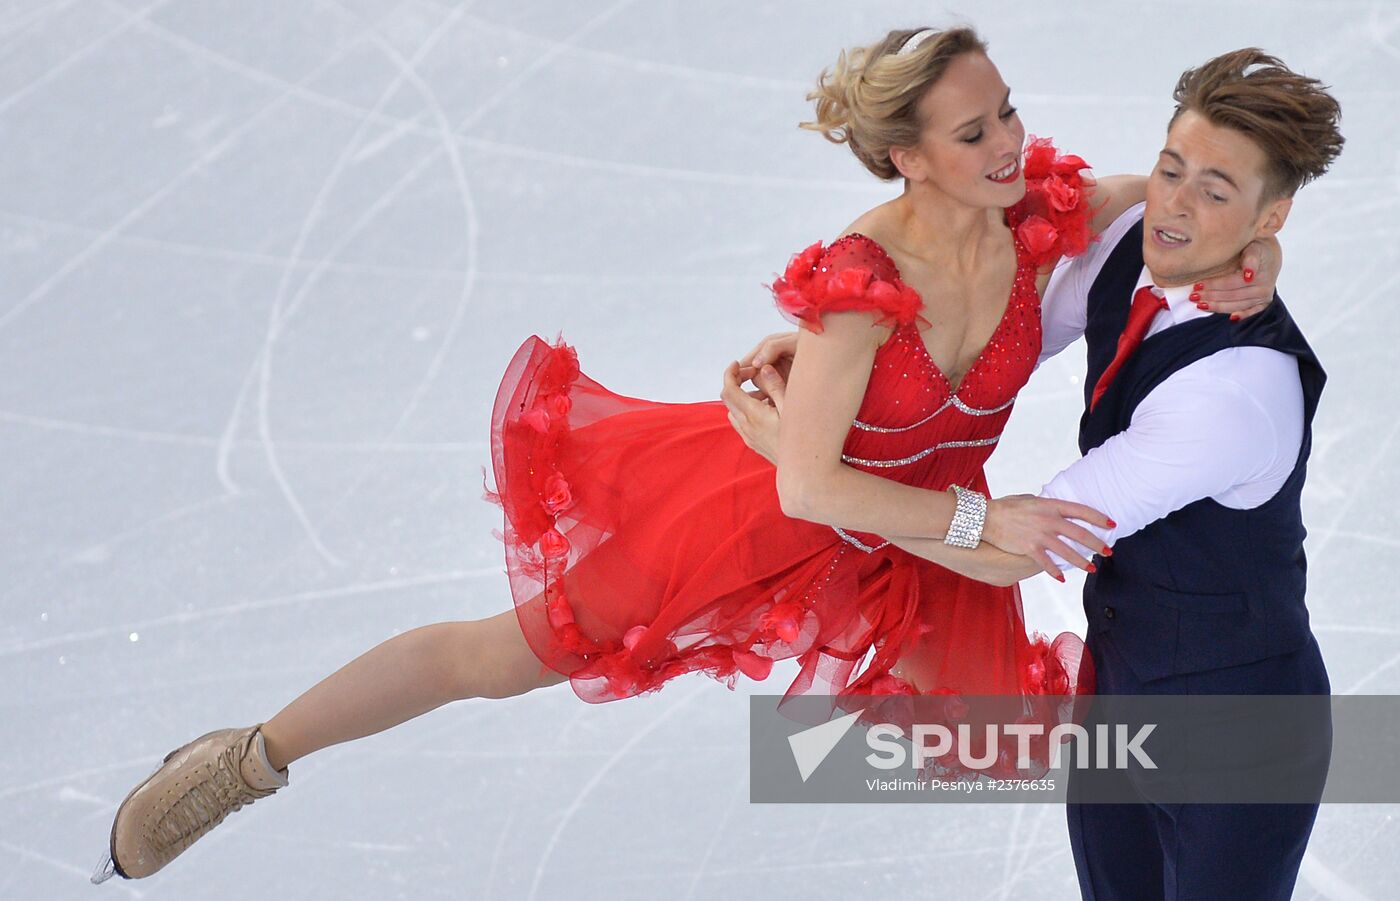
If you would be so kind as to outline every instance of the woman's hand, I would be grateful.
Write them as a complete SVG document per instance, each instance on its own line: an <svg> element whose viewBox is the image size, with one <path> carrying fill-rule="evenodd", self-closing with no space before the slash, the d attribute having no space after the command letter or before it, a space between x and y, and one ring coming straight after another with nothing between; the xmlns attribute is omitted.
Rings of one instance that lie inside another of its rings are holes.
<svg viewBox="0 0 1400 901"><path fill-rule="evenodd" d="M1114 528L1115 524L1098 510L1078 503L1028 495L1014 495L1001 498L989 499L982 537L984 541L1012 554L1029 557L1053 577L1063 582L1064 576L1048 556L1047 551L1054 553L1069 563L1085 571L1094 572L1093 564L1071 549L1061 538L1067 538L1086 548L1100 548L1100 553L1107 556L1112 552L1098 537L1087 529L1070 521L1074 519L1104 528Z"/></svg>
<svg viewBox="0 0 1400 901"><path fill-rule="evenodd" d="M779 423L785 399L785 381L771 365L764 365L752 379L757 389L750 391L743 390L740 363L735 361L725 369L721 397L727 408L729 422L748 447L776 466L779 435Z"/></svg>
<svg viewBox="0 0 1400 901"><path fill-rule="evenodd" d="M1282 247L1275 236L1266 239L1256 240L1247 245L1241 256L1241 268L1231 273L1206 279L1194 285L1192 298L1201 310L1230 315L1232 322L1244 319L1263 311L1272 301L1283 260Z"/></svg>
<svg viewBox="0 0 1400 901"><path fill-rule="evenodd" d="M761 380L756 377L766 363L776 371L780 381L785 384L789 377L791 366L796 353L798 336L797 330L772 334L763 339L754 349L738 360L737 380L741 385L744 381L753 380L759 390L755 397L762 399L766 397Z"/></svg>

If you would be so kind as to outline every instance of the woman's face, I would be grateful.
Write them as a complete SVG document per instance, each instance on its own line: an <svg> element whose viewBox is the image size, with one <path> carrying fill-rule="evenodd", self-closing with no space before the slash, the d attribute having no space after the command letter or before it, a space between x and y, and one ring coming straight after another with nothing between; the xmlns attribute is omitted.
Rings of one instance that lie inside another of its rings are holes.
<svg viewBox="0 0 1400 901"><path fill-rule="evenodd" d="M1026 132L1014 107L1009 104L1009 90L992 61L981 52L969 52L956 57L917 105L924 125L917 146L905 149L896 163L912 181L927 181L943 193L969 206L995 208L1012 206L1024 196L1025 184L1021 169L1021 154Z"/></svg>

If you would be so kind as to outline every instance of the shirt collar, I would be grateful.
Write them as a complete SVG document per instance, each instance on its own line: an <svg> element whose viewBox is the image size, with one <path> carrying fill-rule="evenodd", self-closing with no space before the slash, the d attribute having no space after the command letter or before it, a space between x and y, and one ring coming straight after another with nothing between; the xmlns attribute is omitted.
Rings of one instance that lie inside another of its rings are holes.
<svg viewBox="0 0 1400 901"><path fill-rule="evenodd" d="M1197 318L1202 318L1212 314L1202 310L1188 297L1193 291L1193 285L1164 288L1155 287L1150 270L1144 265L1134 290L1147 286L1154 286L1154 293L1166 298L1168 305L1168 311L1172 324L1178 324Z"/></svg>

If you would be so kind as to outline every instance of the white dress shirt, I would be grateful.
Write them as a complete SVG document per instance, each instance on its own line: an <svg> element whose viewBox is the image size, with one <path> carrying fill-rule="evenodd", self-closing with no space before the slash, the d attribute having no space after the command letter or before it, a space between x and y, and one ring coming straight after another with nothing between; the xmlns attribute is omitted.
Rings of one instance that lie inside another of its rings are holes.
<svg viewBox="0 0 1400 901"><path fill-rule="evenodd" d="M1252 509L1270 499L1288 479L1300 451L1303 431L1303 393L1295 357L1266 347L1226 348L1186 366L1167 377L1137 404L1128 428L1087 453L1044 485L1040 495L1078 502L1102 511L1117 524L1115 529L1088 528L1110 545L1176 510L1207 496L1232 509ZM1083 256L1061 261L1053 273L1042 298L1043 362L1083 336L1087 320L1087 293L1122 235L1144 216L1145 203L1124 212ZM1168 309L1157 312L1147 336L1208 314L1188 299L1192 285L1155 290L1168 301ZM1144 267L1136 287L1154 284L1151 273ZM1062 570L1071 566L1051 554Z"/></svg>

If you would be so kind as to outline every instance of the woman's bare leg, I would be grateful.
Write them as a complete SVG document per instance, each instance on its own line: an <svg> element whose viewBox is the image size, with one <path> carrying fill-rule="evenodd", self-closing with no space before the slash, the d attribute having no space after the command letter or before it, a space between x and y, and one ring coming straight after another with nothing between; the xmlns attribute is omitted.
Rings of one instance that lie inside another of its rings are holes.
<svg viewBox="0 0 1400 901"><path fill-rule="evenodd" d="M261 727L269 762L277 769L321 748L377 733L455 700L470 698L505 698L564 681L568 678L542 665L525 641L514 608L484 620L439 623L417 628L381 643L307 690Z"/></svg>

